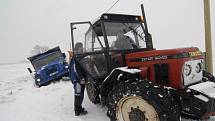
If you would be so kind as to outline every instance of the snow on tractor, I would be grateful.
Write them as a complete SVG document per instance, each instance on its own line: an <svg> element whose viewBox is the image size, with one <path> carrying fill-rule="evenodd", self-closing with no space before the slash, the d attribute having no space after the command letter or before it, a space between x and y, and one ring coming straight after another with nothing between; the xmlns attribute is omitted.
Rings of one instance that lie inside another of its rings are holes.
<svg viewBox="0 0 215 121"><path fill-rule="evenodd" d="M72 43L73 53L75 50L75 43L82 41L85 49L83 53L79 54L74 53L74 57L76 58L87 74L87 82L86 86L89 99L95 104L100 103L104 105L108 108L107 114L110 118L111 121L178 121L182 119L180 117L201 120L208 119L215 114L215 80L213 75L203 70L204 59L202 53L198 48L194 47L161 50L157 50L153 47L152 38L148 31L145 13L142 4L141 7L143 16L104 13L98 20L93 23L89 22L74 22L70 24L71 26Z"/></svg>

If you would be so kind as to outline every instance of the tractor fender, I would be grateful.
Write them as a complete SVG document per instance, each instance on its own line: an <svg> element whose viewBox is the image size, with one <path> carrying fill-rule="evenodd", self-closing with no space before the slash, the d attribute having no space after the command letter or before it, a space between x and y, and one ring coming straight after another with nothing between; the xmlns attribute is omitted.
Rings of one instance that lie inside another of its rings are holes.
<svg viewBox="0 0 215 121"><path fill-rule="evenodd" d="M107 96L108 94L114 87L115 86L119 83L120 83L131 80L132 79L139 77L139 73L142 71L138 69L128 69L128 67L119 67L121 68L116 68L112 70L112 71L105 79L100 86L100 92L102 96Z"/></svg>

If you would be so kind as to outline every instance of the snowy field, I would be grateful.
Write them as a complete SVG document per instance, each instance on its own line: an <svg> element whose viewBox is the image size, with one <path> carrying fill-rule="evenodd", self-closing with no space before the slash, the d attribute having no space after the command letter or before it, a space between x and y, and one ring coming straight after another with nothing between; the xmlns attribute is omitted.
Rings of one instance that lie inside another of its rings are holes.
<svg viewBox="0 0 215 121"><path fill-rule="evenodd" d="M103 106L91 104L86 95L85 96L84 107L89 111L89 115L78 117L74 116L73 107L73 90L72 85L70 81L61 81L56 83L52 83L51 85L39 88L35 88L33 84L33 78L28 74L27 69L30 65L25 63L21 64L7 65L0 65L0 121L109 121L109 119L106 115L106 110ZM209 121L215 121L215 118L213 118Z"/></svg>
<svg viewBox="0 0 215 121"><path fill-rule="evenodd" d="M13 65L6 65L0 66L0 74L1 72L0 81L0 121L102 121L100 120L106 121L110 120L106 116L106 109L98 105L94 105L90 103L86 95L86 99L84 103L84 107L89 111L89 115L78 117L74 117L73 106L73 92L72 83L69 81L62 81L55 83L51 84L51 85L39 88L35 88L33 84L33 80L27 71L28 64L17 64Z"/></svg>

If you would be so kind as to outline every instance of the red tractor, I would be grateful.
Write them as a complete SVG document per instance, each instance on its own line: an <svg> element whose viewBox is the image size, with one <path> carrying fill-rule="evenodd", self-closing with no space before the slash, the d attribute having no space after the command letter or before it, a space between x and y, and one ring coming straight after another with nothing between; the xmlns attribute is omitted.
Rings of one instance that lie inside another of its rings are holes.
<svg viewBox="0 0 215 121"><path fill-rule="evenodd" d="M73 52L75 52L75 43L79 42L83 42L84 46L84 53L74 53L74 56L78 61L87 74L87 85L86 83L87 93L90 101L96 104L100 103L104 105L108 108L107 114L110 118L111 121L178 121L182 119L180 117L201 120L206 119L215 114L215 80L214 76L204 70L203 64L204 60L202 53L198 48L194 47L161 50L157 50L153 47L152 38L148 31L145 13L142 5L141 5L143 16L104 13L98 20L93 23L89 22L74 22L70 24L71 26L72 44ZM80 35L84 32L84 36L80 40Z"/></svg>

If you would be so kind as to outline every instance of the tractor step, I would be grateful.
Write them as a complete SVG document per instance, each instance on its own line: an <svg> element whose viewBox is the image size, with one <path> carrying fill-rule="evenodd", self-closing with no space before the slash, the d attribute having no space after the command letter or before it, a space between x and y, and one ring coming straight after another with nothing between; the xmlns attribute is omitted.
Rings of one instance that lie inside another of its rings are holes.
<svg viewBox="0 0 215 121"><path fill-rule="evenodd" d="M195 112L195 115L200 118L203 119L208 119L210 116L215 115L215 83L213 82L201 82L203 83L196 84L188 87L188 91L190 89L192 93L192 97L191 101L192 105L192 109L190 110L194 110L191 112Z"/></svg>

